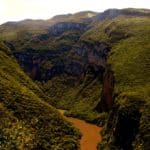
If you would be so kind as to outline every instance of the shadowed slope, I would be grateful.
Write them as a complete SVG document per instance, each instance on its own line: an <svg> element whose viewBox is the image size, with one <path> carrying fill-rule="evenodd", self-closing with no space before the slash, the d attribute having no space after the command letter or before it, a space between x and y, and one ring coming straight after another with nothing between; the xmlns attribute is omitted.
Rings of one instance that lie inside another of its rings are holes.
<svg viewBox="0 0 150 150"><path fill-rule="evenodd" d="M24 73L16 62L14 58L11 54L8 48L2 43L0 43L0 115L1 113L0 122L0 135L1 141L0 145L2 149L56 149L60 148L67 149L67 148L72 149L77 149L78 145L78 141L79 135L77 131L68 123L61 117L57 111L44 101L45 97L42 91L38 88L39 87L30 80Z"/></svg>

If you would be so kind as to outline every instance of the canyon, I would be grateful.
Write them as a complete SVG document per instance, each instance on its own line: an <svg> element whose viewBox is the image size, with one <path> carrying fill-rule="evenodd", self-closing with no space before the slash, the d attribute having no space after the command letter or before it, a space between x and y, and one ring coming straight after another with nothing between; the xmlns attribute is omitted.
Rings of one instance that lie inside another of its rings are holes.
<svg viewBox="0 0 150 150"><path fill-rule="evenodd" d="M139 148L148 150L149 146L148 138L149 136L149 121L150 75L150 55L149 50L150 46L149 42L150 26L150 10L146 9L136 9L128 8L126 9L109 9L100 13L89 11L81 12L73 14L56 16L47 20L25 20L17 22L8 22L0 25L0 49L1 65L0 69L1 76L0 87L1 91L0 96L0 112L4 117L0 120L2 124L0 130L3 133L3 147L10 147L14 144L17 148L28 149L80 149L87 150L87 147L82 149L82 145L90 147L91 138L93 134L94 145L93 149L112 149L135 150ZM22 144L16 136L21 129L22 137L27 136ZM87 133L90 142L81 143ZM5 123L7 118L10 121L11 131ZM66 110L63 116L56 109ZM11 133L16 144L11 143ZM9 143L4 137L8 135ZM17 125L16 131L12 131ZM80 132L75 128L80 128ZM73 126L69 122L75 124ZM31 140L25 140L26 138Z"/></svg>

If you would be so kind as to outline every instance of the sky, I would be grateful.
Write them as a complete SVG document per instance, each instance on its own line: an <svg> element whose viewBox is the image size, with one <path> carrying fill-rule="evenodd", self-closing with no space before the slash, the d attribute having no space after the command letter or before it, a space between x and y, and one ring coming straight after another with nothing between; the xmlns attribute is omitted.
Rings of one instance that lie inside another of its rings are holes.
<svg viewBox="0 0 150 150"><path fill-rule="evenodd" d="M136 8L149 8L150 10L150 0L0 0L0 24L1 24L8 21L17 21L25 19L48 19L56 15L61 14L75 13L76 12L88 10L99 12L101 12L109 8Z"/></svg>

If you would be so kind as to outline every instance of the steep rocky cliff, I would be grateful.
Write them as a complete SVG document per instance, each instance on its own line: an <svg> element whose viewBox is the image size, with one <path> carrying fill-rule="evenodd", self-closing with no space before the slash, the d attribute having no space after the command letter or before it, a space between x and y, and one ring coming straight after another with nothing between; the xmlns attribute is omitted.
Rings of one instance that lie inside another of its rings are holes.
<svg viewBox="0 0 150 150"><path fill-rule="evenodd" d="M112 71L110 66L106 66L105 71L103 74L103 85L102 90L101 97L100 101L96 107L96 110L99 112L109 112L111 109L113 105L114 101L114 84L115 82L114 75L113 71Z"/></svg>

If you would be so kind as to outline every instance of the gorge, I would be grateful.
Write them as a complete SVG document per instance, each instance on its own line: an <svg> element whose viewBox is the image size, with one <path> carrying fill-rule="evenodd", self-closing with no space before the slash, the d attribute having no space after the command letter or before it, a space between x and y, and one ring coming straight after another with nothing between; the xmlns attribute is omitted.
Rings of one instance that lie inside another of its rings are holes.
<svg viewBox="0 0 150 150"><path fill-rule="evenodd" d="M80 148L82 137L81 133L73 125L69 123L71 118L80 124L80 120L83 124L82 130L89 125L89 134L93 132L96 144L93 146L99 150L113 150L149 150L150 125L149 121L150 103L150 42L150 9L138 9L128 8L126 9L109 9L100 13L89 11L81 12L73 14L56 16L47 20L25 20L17 22L8 22L0 25L0 113L2 117L0 119L0 149L16 149L73 150L77 150ZM57 111L60 110L65 110L64 117ZM80 149L86 150L84 147ZM83 145L89 144L90 142Z"/></svg>

